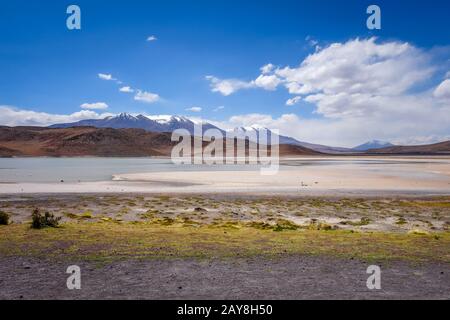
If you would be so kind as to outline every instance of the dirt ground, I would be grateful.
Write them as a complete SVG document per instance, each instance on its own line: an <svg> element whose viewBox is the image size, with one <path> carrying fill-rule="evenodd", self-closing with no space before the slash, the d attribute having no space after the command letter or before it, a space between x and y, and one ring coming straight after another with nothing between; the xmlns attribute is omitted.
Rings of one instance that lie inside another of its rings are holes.
<svg viewBox="0 0 450 320"><path fill-rule="evenodd" d="M69 275L65 273L68 263L25 258L0 258L0 274L9 276L0 278L0 299L251 299L419 299L450 299L450 272L447 264L437 264L414 265L402 262L380 264L381 270L381 290L369 290L366 285L368 263L362 261L298 256L272 260L258 258L250 259L236 259L231 261L213 260L162 260L140 261L135 260L116 262L103 266L77 261L69 262L81 266L81 290L67 290L66 280Z"/></svg>

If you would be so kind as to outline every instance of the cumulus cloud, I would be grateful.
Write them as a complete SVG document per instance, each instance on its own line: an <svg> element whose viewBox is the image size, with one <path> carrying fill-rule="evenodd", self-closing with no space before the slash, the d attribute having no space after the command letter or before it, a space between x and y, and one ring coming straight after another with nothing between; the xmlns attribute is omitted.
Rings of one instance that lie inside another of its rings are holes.
<svg viewBox="0 0 450 320"><path fill-rule="evenodd" d="M212 76L207 76L206 79L210 81L210 85L212 92L217 92L225 96L228 96L242 89L261 88L272 91L275 90L282 81L278 76L272 75L262 74L254 80L248 82L237 79L222 79ZM267 67L265 71L269 70Z"/></svg>
<svg viewBox="0 0 450 320"><path fill-rule="evenodd" d="M286 101L286 105L288 106L292 106L296 104L300 101L301 101L302 98L300 96L296 96L292 98L291 98Z"/></svg>
<svg viewBox="0 0 450 320"><path fill-rule="evenodd" d="M88 119L100 119L114 114L108 113L104 113L100 114L91 110L83 110L67 115L46 113L20 109L12 106L4 106L0 106L0 124L8 126L46 126L58 123L68 123Z"/></svg>
<svg viewBox="0 0 450 320"><path fill-rule="evenodd" d="M217 92L225 96L228 96L234 93L239 90L244 89L252 88L254 84L243 81L235 79L220 79L216 77L212 76L206 76L206 79L210 81L210 85L212 92Z"/></svg>
<svg viewBox="0 0 450 320"><path fill-rule="evenodd" d="M450 79L443 80L440 84L433 84L436 75L442 71L439 58L433 55L433 50L424 50L406 42L396 41L381 42L374 38L367 39L354 39L341 43L334 43L324 48L319 48L308 56L297 66L273 67L261 67L261 74L257 79L229 90L228 95L244 88L261 88L271 90L283 85L293 97L286 101L286 105L294 105L302 100L315 106L313 118L304 119L289 117L292 121L289 125L277 128L282 132L288 132L296 138L318 143L350 146L374 139L387 140L398 143L433 142L446 139L450 134ZM286 117L274 119L267 115L257 120L253 114L244 116L246 120L268 122L275 126L282 125ZM231 118L230 121L243 120L242 118ZM233 80L238 83L242 80Z"/></svg>
<svg viewBox="0 0 450 320"><path fill-rule="evenodd" d="M98 73L98 77L103 80L110 81L117 81L117 79L116 79L110 74L108 74Z"/></svg>
<svg viewBox="0 0 450 320"><path fill-rule="evenodd" d="M450 118L448 115L449 108L446 115L444 110L437 116L428 115L427 117L421 120L417 119L413 122L399 122L394 125L390 124L382 126L379 119L360 119L356 118L338 119L302 118L295 114L284 114L278 117L274 117L268 114L260 114L256 113L231 116L228 120L219 122L209 121L220 127L227 129L243 126L243 127L250 126L265 127L273 130L278 129L281 134L293 137L301 141L332 146L353 147L373 139L385 140L399 145L422 144L433 143L446 140L450 140L450 134L447 129ZM434 122L430 127L430 121Z"/></svg>
<svg viewBox="0 0 450 320"><path fill-rule="evenodd" d="M434 91L434 93L433 93L436 98L442 99L446 99L450 100L450 79L445 79Z"/></svg>
<svg viewBox="0 0 450 320"><path fill-rule="evenodd" d="M102 102L98 102L94 103L85 103L80 106L81 108L86 109L107 109L108 107L108 105L106 103Z"/></svg>
<svg viewBox="0 0 450 320"><path fill-rule="evenodd" d="M335 43L306 57L298 67L275 68L272 64L265 65L261 69L262 74L254 80L248 82L237 79L228 79L224 80L211 76L207 77L214 92L219 92L225 95L229 95L241 89L260 88L267 90L274 90L282 83L292 95L315 95L313 99L317 102L329 99L335 100L337 95L342 94L358 98L358 95L385 96L396 96L404 94L418 83L430 78L436 69L431 63L429 54L405 42L397 42L377 43L375 38L369 39L356 39L343 43ZM325 115L327 110L321 110Z"/></svg>
<svg viewBox="0 0 450 320"><path fill-rule="evenodd" d="M267 64L260 68L261 73L263 74L267 74L271 72L275 67L273 64L269 63L270 64Z"/></svg>
<svg viewBox="0 0 450 320"><path fill-rule="evenodd" d="M261 88L272 91L275 90L282 81L282 80L275 75L268 75L262 74L264 75L261 75L251 83L253 86Z"/></svg>
<svg viewBox="0 0 450 320"><path fill-rule="evenodd" d="M186 111L197 112L201 112L202 110L202 108L200 107L193 107L185 109Z"/></svg>
<svg viewBox="0 0 450 320"><path fill-rule="evenodd" d="M147 40L148 42L152 42L158 40L156 36L152 35L148 37Z"/></svg>
<svg viewBox="0 0 450 320"><path fill-rule="evenodd" d="M157 94L145 91L138 90L138 91L134 97L134 100L142 102L151 104L156 102L160 100L160 96Z"/></svg>
<svg viewBox="0 0 450 320"><path fill-rule="evenodd" d="M345 117L352 115L369 114L377 110L377 102L388 103L385 107L392 108L397 107L388 102L389 97L399 103L399 97L409 96L409 92L416 85L430 79L436 69L431 63L430 56L425 52L407 43L397 42L377 43L375 38L362 40L357 39L342 43L335 43L326 48L308 56L298 67L287 67L275 70L274 73L283 80L286 87L291 94L304 95L306 101L315 103L318 107L317 112L327 117Z"/></svg>
<svg viewBox="0 0 450 320"><path fill-rule="evenodd" d="M124 86L120 88L119 91L125 93L132 93L134 92L134 88L133 90L130 86Z"/></svg>

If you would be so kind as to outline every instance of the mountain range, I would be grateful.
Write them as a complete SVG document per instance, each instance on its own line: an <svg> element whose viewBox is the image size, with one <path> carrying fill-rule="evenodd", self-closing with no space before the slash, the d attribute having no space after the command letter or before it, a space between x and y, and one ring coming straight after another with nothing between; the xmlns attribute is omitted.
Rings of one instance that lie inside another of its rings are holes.
<svg viewBox="0 0 450 320"><path fill-rule="evenodd" d="M391 154L414 155L428 155L433 154L446 155L450 155L450 141L445 141L437 143L424 145L404 146L392 146L379 149L372 149L365 152L367 154L372 154L376 155L387 154L387 155Z"/></svg>
<svg viewBox="0 0 450 320"><path fill-rule="evenodd" d="M177 129L187 129L192 135L194 132L194 127L196 123L184 116L153 116L155 117L140 115L134 116L127 113L122 113L116 116L110 116L103 119L89 119L71 123L54 124L48 127L51 128L87 127L87 126L99 128L130 129L143 129L152 132L172 132ZM207 122L202 122L203 130L214 129L222 130L215 126Z"/></svg>
<svg viewBox="0 0 450 320"><path fill-rule="evenodd" d="M58 157L92 156L111 157L119 157L170 156L172 149L178 142L171 140L172 134L168 132L151 132L143 129L129 128L96 128L91 126L87 127L80 126L65 128L25 127L0 127L0 157L26 157L30 156L37 157L43 156ZM299 146L280 144L279 151L281 156L321 155L321 153ZM205 147L211 142L203 140L201 144ZM223 144L226 150L226 144L224 139Z"/></svg>
<svg viewBox="0 0 450 320"><path fill-rule="evenodd" d="M192 135L194 132L194 127L197 123L184 116L155 116L133 115L126 113L118 114L120 115L107 117L103 119L95 119L83 120L72 123L53 124L48 128L60 128L83 127L89 126L99 128L131 129L129 128L142 129L152 132L172 132L177 129L187 129ZM279 143L281 144L298 146L319 152L333 154L348 153L356 151L349 148L345 148L333 147L300 141L288 136L279 135ZM234 132L243 136L250 131L255 131L258 136L260 131L269 129L257 126L239 127L233 129ZM226 131L204 120L201 124L204 132L209 129L217 129L225 135Z"/></svg>
<svg viewBox="0 0 450 320"><path fill-rule="evenodd" d="M171 141L172 132L177 129L185 129L193 135L196 123L187 117L175 116L156 116L132 115L124 113L102 119L83 120L78 122L57 124L47 127L0 127L0 157L23 156L170 156L171 151L176 142ZM450 141L430 145L410 146L395 146L388 142L375 140L353 148L340 148L303 142L287 136L279 135L279 145L280 155L355 155L390 155L394 154L403 155L450 155ZM248 137L258 137L263 130L268 130L270 135L275 134L267 129L259 126L241 127L226 131L208 122L203 122L203 131L210 129L217 129L223 134L230 132L239 139L244 140ZM202 139L202 143L205 147L209 142Z"/></svg>

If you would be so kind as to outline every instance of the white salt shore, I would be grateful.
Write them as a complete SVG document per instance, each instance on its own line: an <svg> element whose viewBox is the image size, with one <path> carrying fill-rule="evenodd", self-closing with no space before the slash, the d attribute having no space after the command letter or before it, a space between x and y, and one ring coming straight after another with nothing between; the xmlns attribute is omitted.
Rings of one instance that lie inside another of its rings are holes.
<svg viewBox="0 0 450 320"><path fill-rule="evenodd" d="M372 192L388 194L392 192L439 194L450 195L450 159L395 159L395 163L378 165L374 164L310 165L300 165L281 169L276 175L266 176L257 171L191 171L149 172L126 174L116 174L111 181L68 183L0 183L0 194L53 193L200 193L230 193L243 192L254 193L339 194L350 192L368 193Z"/></svg>

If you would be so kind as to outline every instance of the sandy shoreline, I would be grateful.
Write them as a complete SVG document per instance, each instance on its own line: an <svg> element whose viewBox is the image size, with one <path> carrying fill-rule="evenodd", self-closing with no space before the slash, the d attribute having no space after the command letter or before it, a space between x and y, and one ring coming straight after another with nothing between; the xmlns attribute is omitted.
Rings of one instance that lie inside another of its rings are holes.
<svg viewBox="0 0 450 320"><path fill-rule="evenodd" d="M299 158L282 160L283 165L277 174L267 176L261 175L259 170L212 171L211 167L201 171L168 171L114 174L110 181L76 182L58 182L44 183L36 182L2 183L0 178L0 194L89 193L198 193L202 194L215 193L252 193L275 194L333 195L352 194L388 194L392 193L409 194L446 195L450 194L450 158L446 157L429 159L420 157L408 158L338 158ZM326 161L333 161L332 165ZM348 160L354 161L349 164Z"/></svg>

